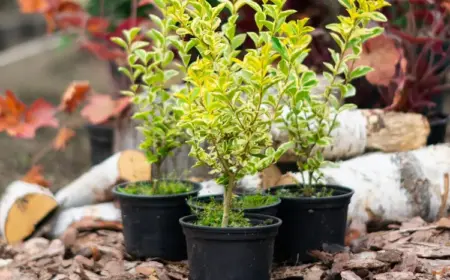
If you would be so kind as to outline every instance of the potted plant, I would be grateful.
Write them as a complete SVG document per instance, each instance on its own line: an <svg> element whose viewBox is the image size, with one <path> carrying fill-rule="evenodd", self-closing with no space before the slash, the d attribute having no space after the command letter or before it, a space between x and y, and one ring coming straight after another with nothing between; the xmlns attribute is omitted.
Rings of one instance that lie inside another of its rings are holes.
<svg viewBox="0 0 450 280"><path fill-rule="evenodd" d="M321 96L310 95L311 88L318 83L314 72L307 70L297 70L296 81L299 85L299 90L287 92L286 112L283 116L284 127L288 132L290 141L294 143L293 150L297 158L297 165L300 172L297 184L282 186L270 189L272 193L277 193L282 199L277 215L283 222L276 240L275 249L276 262L294 264L311 260L308 251L313 250L321 250L324 243L343 245L347 223L347 208L354 191L345 187L328 185L324 184L320 168L326 164L321 153L321 148L328 146L331 140L329 135L337 126L337 116L340 112L354 108L352 104L341 105L342 99L355 95L355 88L349 83L354 79L364 76L371 71L370 67L364 66L354 67L354 62L358 60L361 52L363 42L382 33L383 29L379 27L367 28L368 21L382 21L386 20L385 16L377 11L389 4L385 0L373 1L364 1L342 0L340 2L347 11L348 16L338 16L339 22L327 25L328 30L338 46L338 51L330 49L333 63L325 63L326 70L323 74L329 83ZM340 101L332 93L335 88L340 91ZM285 49L284 42L280 42L280 48ZM345 79L337 79L341 75Z"/></svg>
<svg viewBox="0 0 450 280"><path fill-rule="evenodd" d="M125 247L131 255L141 258L156 257L173 261L186 259L186 242L178 220L190 213L186 200L189 196L196 195L200 189L199 184L181 180L172 180L162 173L161 166L165 159L171 155L174 149L180 147L186 139L185 131L177 125L183 112L176 107L176 97L167 89L171 79L177 76L178 72L168 68L174 58L174 53L171 49L172 43L176 36L171 35L173 21L166 17L161 19L151 14L152 21L159 27L149 31L148 35L152 41L152 50L147 49L149 42L140 40L142 29L134 28L124 32L124 39L115 36L112 40L127 51L129 66L119 68L132 82L130 89L122 93L130 97L139 110L132 117L142 122L138 129L144 134L144 140L139 146L145 152L149 162L153 165L153 181L118 185L113 191L120 203L124 228Z"/></svg>
<svg viewBox="0 0 450 280"><path fill-rule="evenodd" d="M197 160L197 164L210 166L213 174L218 174L217 182L225 186L222 208L207 208L196 215L190 215L180 219L187 242L188 258L190 269L190 279L196 280L207 279L270 279L270 273L274 242L281 220L275 217L232 211L233 190L242 177L262 170L277 160L292 145L285 143L276 150L272 147L271 130L272 123L281 115L281 100L287 91L295 88L295 83L289 81L285 73L289 67L299 66L297 60L301 61L307 52L308 37L302 37L311 29L305 26L306 20L297 22L285 23L286 18L295 11L283 11L284 0L261 4L251 1L224 1L213 8L206 0L159 0L154 1L170 24L170 28L176 31L180 38L167 37L176 48L181 59L180 68L185 75L186 86L180 89L175 95L179 101L182 114L179 124L186 132L191 149L190 155ZM250 38L255 42L255 48L246 50L240 58L238 49L246 39L246 34L237 34L236 27L239 9L248 4L257 11L257 23L261 33L249 33ZM289 56L280 49L280 41L286 39ZM229 15L226 22L221 25L220 15L226 9ZM195 48L198 53L197 60L191 61L190 52ZM275 85L280 90L275 94L270 93L269 89Z"/></svg>

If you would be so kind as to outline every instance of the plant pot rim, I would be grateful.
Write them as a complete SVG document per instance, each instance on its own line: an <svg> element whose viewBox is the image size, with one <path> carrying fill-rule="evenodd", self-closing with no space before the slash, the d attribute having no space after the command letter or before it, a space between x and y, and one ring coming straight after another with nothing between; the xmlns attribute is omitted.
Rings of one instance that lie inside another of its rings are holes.
<svg viewBox="0 0 450 280"><path fill-rule="evenodd" d="M141 183L151 183L155 180L150 180L131 182L127 182L120 184L116 185L113 189L112 192L116 197L128 198L139 199L146 199L144 200L153 199L163 199L181 197L185 197L196 194L201 190L201 185L198 183L186 180L167 180L161 179L157 181L172 181L185 183L193 185L193 189L191 191L177 194L159 195L151 195L135 194L131 194L123 193L118 191L119 188L123 188L130 184Z"/></svg>
<svg viewBox="0 0 450 280"><path fill-rule="evenodd" d="M277 217L273 216L266 215L260 214L249 214L251 213L243 215L246 217L252 219L263 221L269 219L275 220L273 224L260 226L244 227L229 227L225 228L221 227L213 227L196 225L190 222L191 221L196 219L197 215L195 214L183 217L179 219L179 223L185 228L195 229L200 230L207 230L212 232L221 233L231 233L229 234L252 230L259 229L263 230L278 227L282 224L282 220Z"/></svg>
<svg viewBox="0 0 450 280"><path fill-rule="evenodd" d="M442 112L437 112L439 113L435 113L428 116L427 117L428 120L430 125L435 125L444 124L448 123L450 119L450 115L446 113Z"/></svg>
<svg viewBox="0 0 450 280"><path fill-rule="evenodd" d="M282 200L298 201L307 202L329 202L342 199L349 199L353 196L354 192L354 190L347 187L336 185L326 184L324 185L318 185L321 186L325 186L326 188L343 191L347 193L345 193L328 197L281 197ZM267 190L268 192L278 190L276 189L289 188L296 188L300 185L294 184L285 184L287 185L282 185L268 188Z"/></svg>
<svg viewBox="0 0 450 280"><path fill-rule="evenodd" d="M242 211L249 210L261 210L277 206L282 202L280 197L277 197L277 201L275 203L263 206L246 208L232 208L232 210L244 210ZM210 197L217 198L223 198L223 195L208 195L206 196L198 196L194 198L194 200L198 200L204 198L212 198ZM199 206L192 203L190 202L192 201L187 201L188 206L193 207L195 207L199 209L204 209L204 207L203 206ZM266 195L275 196L270 194L266 193L268 194L260 194L262 195ZM256 195L254 194L248 194L247 195L243 195L241 196Z"/></svg>

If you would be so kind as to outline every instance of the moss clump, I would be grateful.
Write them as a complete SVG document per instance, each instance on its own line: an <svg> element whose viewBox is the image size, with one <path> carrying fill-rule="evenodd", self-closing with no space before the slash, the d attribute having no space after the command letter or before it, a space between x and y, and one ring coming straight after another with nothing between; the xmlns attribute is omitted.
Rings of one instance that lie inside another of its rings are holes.
<svg viewBox="0 0 450 280"><path fill-rule="evenodd" d="M321 188L316 186L310 187L300 187L300 186L296 189L284 189L277 190L276 195L277 196L279 197L292 198L304 197L309 198L319 198L332 197L333 195L333 189L330 189L325 186L321 187Z"/></svg>
<svg viewBox="0 0 450 280"><path fill-rule="evenodd" d="M272 205L278 202L278 197L271 195L261 195L257 194L255 195L247 195L239 198L234 201L235 202L234 207L239 208L246 209L251 208L255 208Z"/></svg>
<svg viewBox="0 0 450 280"><path fill-rule="evenodd" d="M193 186L179 181L154 181L152 182L140 182L129 185L123 188L119 188L119 192L127 194L152 196L155 195L167 195L180 194L189 192L193 190Z"/></svg>
<svg viewBox="0 0 450 280"><path fill-rule="evenodd" d="M245 209L256 208L273 205L278 201L278 197L271 195L264 195L257 194L253 195L248 195L240 197L234 197L232 201L232 209ZM219 201L211 197L209 202L199 201L195 201L195 199L191 198L190 205L195 205L201 207L206 207L211 204L222 205L222 197Z"/></svg>
<svg viewBox="0 0 450 280"><path fill-rule="evenodd" d="M215 227L221 227L222 222L223 210L221 204L216 201L211 202L203 204L205 205L203 210L196 213L198 218L195 224L200 226ZM230 215L228 227L234 228L251 227L253 226L248 218L245 217L243 211L230 211Z"/></svg>
<svg viewBox="0 0 450 280"><path fill-rule="evenodd" d="M234 197L232 201L232 207L233 211L230 212L230 218L228 227L238 228L260 226L250 223L249 219L244 216L243 209L255 208L272 205L278 201L278 197L270 195L262 195L259 194L255 195L249 195L241 197ZM212 227L221 227L222 216L223 216L222 200L217 200L211 197L209 202L199 201L195 201L191 197L191 206L192 204L203 208L199 211L193 210L197 215L198 219L196 225ZM261 225L271 224L272 220L268 221L264 221Z"/></svg>

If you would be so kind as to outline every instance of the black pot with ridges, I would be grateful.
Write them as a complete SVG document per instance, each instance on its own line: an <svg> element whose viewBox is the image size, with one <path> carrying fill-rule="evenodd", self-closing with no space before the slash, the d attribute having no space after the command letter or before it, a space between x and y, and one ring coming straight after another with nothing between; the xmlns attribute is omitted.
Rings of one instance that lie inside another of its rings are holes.
<svg viewBox="0 0 450 280"><path fill-rule="evenodd" d="M281 196L282 201L278 208L277 217L281 219L283 223L279 230L275 245L275 261L278 263L292 265L313 261L313 257L308 253L313 250L322 250L324 244L343 245L347 226L348 205L354 192L351 189L339 186L326 185L318 187L333 191L332 196L326 197L303 197L291 196L285 197ZM292 191L301 187L297 185L286 185L274 187L270 189L270 193L275 193L282 189Z"/></svg>
<svg viewBox="0 0 450 280"><path fill-rule="evenodd" d="M177 181L192 187L190 191L184 193L167 195L137 195L124 193L119 189L128 187L129 183L119 185L114 188L113 193L120 203L122 217L125 245L127 253L134 257L139 259L148 258L158 258L170 261L176 261L185 260L187 256L186 249L186 244L182 229L179 223L179 219L191 213L186 201L189 197L197 195L200 190L201 186L196 183L188 181ZM137 182L151 184L154 182Z"/></svg>
<svg viewBox="0 0 450 280"><path fill-rule="evenodd" d="M192 215L180 219L187 242L188 261L190 270L189 280L269 280L272 266L273 255L275 238L282 221L275 217L265 215L253 214L245 214L254 226L243 228L220 228L200 226L195 224L197 217Z"/></svg>

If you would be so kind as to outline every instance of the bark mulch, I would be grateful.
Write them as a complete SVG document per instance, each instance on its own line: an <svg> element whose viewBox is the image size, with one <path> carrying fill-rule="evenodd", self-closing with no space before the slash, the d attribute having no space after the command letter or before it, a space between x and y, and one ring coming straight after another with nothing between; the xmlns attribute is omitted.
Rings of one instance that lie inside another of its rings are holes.
<svg viewBox="0 0 450 280"><path fill-rule="evenodd" d="M362 279L385 280L415 280L450 279L450 220L445 218L434 224L427 224L418 217L391 230L371 233L352 241L351 247L328 246L334 253L316 251L310 253L317 257L318 262L314 263L287 267L273 267L272 280L293 279L316 280L357 280ZM121 231L106 230L80 231L72 228L60 239L50 240L40 237L33 238L19 245L11 246L0 242L0 279L5 280L98 280L102 279L115 280L141 279L160 280L188 280L188 271L187 262L174 263L158 260L135 261L124 253L123 238Z"/></svg>

